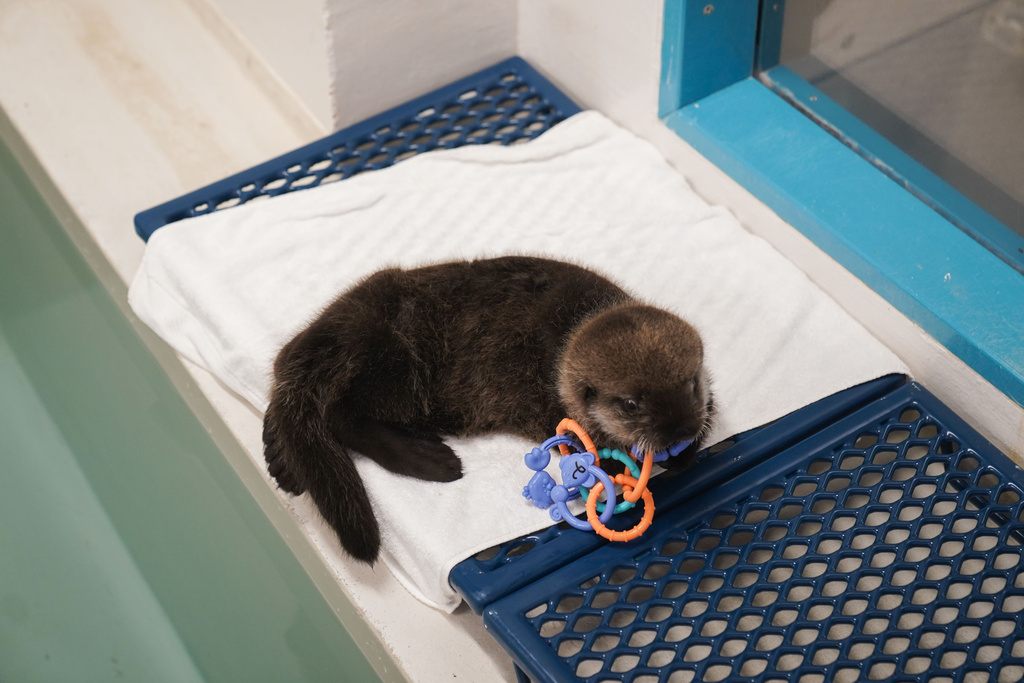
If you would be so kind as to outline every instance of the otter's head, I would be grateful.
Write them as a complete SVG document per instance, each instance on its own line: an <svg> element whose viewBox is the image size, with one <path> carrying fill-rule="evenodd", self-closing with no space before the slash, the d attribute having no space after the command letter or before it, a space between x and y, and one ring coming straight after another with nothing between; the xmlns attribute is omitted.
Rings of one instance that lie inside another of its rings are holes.
<svg viewBox="0 0 1024 683"><path fill-rule="evenodd" d="M658 308L637 303L626 303L607 309L583 323L570 337L559 366L559 392L564 408L599 444L606 439L609 445L625 449L636 445L645 450L659 451L686 440L694 438L696 447L709 430L712 408L711 392L704 364L702 340L696 329L678 317ZM692 447L686 450L692 459L698 448Z"/></svg>

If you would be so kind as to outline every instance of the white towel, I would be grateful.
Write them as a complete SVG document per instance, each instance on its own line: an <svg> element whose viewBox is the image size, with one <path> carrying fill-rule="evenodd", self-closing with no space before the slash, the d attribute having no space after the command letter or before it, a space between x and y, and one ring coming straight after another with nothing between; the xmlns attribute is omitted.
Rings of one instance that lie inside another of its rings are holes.
<svg viewBox="0 0 1024 683"><path fill-rule="evenodd" d="M558 125L531 143L508 147L474 146L423 154L382 171L169 225L152 235L128 297L135 312L182 354L210 371L259 410L266 409L273 360L279 348L340 292L383 265L413 266L456 258L477 258L515 252L567 258L601 271L640 297L684 316L702 331L719 413L709 444L766 423L847 387L907 368L770 245L745 231L727 210L704 203L651 145L594 112L584 112ZM356 458L381 522L384 561L408 589L426 603L450 612L460 601L446 579L453 565L485 548L551 524L549 516L522 498L521 489L531 476L522 457L534 444L498 435L449 442L464 462L464 478L446 485L393 476L365 458ZM305 505L293 507L332 564L344 560L338 544Z"/></svg>

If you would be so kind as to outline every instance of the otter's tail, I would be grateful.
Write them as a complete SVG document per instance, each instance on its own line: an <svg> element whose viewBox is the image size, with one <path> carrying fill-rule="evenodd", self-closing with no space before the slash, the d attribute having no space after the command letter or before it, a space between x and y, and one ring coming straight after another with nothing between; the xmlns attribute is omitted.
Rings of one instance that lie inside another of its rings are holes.
<svg viewBox="0 0 1024 683"><path fill-rule="evenodd" d="M333 437L324 418L323 408L308 392L280 383L274 391L264 419L263 439L265 456L270 473L284 491L297 495L308 491L323 517L337 534L345 551L357 560L372 563L377 559L381 542L379 527L364 485L348 450Z"/></svg>

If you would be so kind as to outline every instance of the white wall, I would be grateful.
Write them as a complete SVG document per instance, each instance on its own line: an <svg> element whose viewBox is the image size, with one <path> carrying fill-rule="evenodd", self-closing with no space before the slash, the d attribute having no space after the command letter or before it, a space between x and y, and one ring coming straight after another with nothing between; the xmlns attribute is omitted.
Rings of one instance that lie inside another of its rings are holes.
<svg viewBox="0 0 1024 683"><path fill-rule="evenodd" d="M516 54L516 0L290 0L186 0L236 52L246 67L272 91L299 108L322 132L347 126Z"/></svg>
<svg viewBox="0 0 1024 683"><path fill-rule="evenodd" d="M638 131L652 126L657 120L658 81L660 72L661 37L663 2L659 0L518 0L518 53L581 105L599 110L621 124Z"/></svg>
<svg viewBox="0 0 1024 683"><path fill-rule="evenodd" d="M339 128L359 121L513 55L516 47L516 0L328 0L327 24L332 86L331 95L335 127Z"/></svg>

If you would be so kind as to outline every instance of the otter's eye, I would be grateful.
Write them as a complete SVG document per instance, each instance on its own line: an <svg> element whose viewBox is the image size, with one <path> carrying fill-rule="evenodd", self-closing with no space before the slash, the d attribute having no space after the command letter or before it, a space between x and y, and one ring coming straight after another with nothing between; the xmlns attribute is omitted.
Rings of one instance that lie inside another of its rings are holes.
<svg viewBox="0 0 1024 683"><path fill-rule="evenodd" d="M585 388L583 397L585 401L590 401L596 398L597 394L596 390L591 386L587 385Z"/></svg>
<svg viewBox="0 0 1024 683"><path fill-rule="evenodd" d="M632 399L622 399L622 406L626 413L631 414L635 414L638 410L638 405L636 401Z"/></svg>

